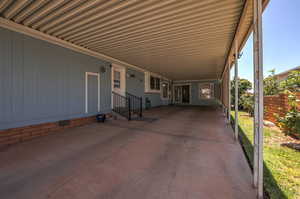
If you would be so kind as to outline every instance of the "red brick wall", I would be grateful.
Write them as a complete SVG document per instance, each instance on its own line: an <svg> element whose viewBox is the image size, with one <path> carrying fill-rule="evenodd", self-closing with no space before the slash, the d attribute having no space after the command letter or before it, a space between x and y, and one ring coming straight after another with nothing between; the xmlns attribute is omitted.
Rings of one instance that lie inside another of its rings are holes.
<svg viewBox="0 0 300 199"><path fill-rule="evenodd" d="M49 123L45 123L36 125L32 125L18 128L14 128L5 130L0 130L0 147L32 139L38 137L50 134L54 132L61 131L59 130L70 128L84 125L96 122L96 118L95 116L91 116L91 117L72 119L68 125L64 126L60 126L57 122Z"/></svg>
<svg viewBox="0 0 300 199"><path fill-rule="evenodd" d="M274 114L278 114L280 116L284 116L287 112L289 108L288 101L288 95L286 94L280 93L282 94L271 96L265 96L264 99L264 119L272 122L276 124L277 123L277 119L274 115ZM300 99L300 93L296 93L298 99ZM300 107L300 102L299 104L299 109Z"/></svg>

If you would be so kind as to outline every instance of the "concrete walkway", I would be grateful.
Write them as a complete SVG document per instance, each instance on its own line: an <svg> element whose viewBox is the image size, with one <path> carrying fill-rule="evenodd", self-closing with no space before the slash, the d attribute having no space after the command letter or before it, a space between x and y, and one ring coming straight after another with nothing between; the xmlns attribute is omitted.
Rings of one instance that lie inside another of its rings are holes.
<svg viewBox="0 0 300 199"><path fill-rule="evenodd" d="M255 199L255 192L251 185L251 173L239 144L233 141L233 132L225 123L224 118L220 112L212 109L196 107L161 107L145 112L146 121L138 121L112 120L102 124L94 124L63 131L44 137L9 147L0 151L0 199L42 199L46 198L69 199L184 199Z"/></svg>

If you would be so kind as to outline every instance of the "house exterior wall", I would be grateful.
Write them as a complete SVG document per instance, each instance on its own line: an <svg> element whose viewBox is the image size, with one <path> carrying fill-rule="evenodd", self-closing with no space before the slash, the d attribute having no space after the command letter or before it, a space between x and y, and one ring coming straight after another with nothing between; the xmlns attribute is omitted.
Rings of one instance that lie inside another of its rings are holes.
<svg viewBox="0 0 300 199"><path fill-rule="evenodd" d="M218 104L219 94L220 94L219 83L216 81L211 81L209 82L194 82L190 85L192 85L191 93L192 91L192 105L203 105L205 106L214 105ZM199 83L214 83L214 98L212 99L207 100L201 99L199 97Z"/></svg>
<svg viewBox="0 0 300 199"><path fill-rule="evenodd" d="M189 85L191 86L190 91L190 104L188 105L205 106L216 105L219 103L220 93L220 85L219 81L184 81L184 83L182 82L176 82L172 85ZM201 99L199 97L199 83L213 83L214 85L214 98L212 99L207 100Z"/></svg>
<svg viewBox="0 0 300 199"><path fill-rule="evenodd" d="M107 113L111 111L111 74L110 63L85 55L81 54L65 48L2 28L0 28L0 111L0 129L5 129L19 127L29 125L68 119L87 117L92 114L85 114L85 72L100 72L100 67L105 67L106 72L100 74L100 112Z"/></svg>
<svg viewBox="0 0 300 199"><path fill-rule="evenodd" d="M159 93L146 93L145 95L145 99L148 98L151 102L151 107L155 107L160 106L167 105L169 104L169 100L165 100L161 99L161 94Z"/></svg>
<svg viewBox="0 0 300 199"><path fill-rule="evenodd" d="M145 101L147 97L151 102L151 107L155 107L169 104L169 100L163 100L160 93L151 93L145 92L145 73L131 69L127 69L126 74L126 91L132 94L143 98L143 105L145 109Z"/></svg>

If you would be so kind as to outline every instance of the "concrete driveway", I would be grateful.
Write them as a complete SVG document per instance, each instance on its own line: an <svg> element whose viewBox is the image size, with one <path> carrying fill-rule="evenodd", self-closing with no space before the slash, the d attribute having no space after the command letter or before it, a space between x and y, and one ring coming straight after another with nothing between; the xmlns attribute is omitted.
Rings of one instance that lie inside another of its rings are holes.
<svg viewBox="0 0 300 199"><path fill-rule="evenodd" d="M193 107L162 107L151 109L145 113L146 119L142 121L111 120L103 124L94 124L58 132L51 135L1 149L0 154L0 199L43 199L47 198L68 199L200 199L255 199L255 192L251 184L251 173L239 144L233 140L233 132L226 124L220 111L209 108Z"/></svg>

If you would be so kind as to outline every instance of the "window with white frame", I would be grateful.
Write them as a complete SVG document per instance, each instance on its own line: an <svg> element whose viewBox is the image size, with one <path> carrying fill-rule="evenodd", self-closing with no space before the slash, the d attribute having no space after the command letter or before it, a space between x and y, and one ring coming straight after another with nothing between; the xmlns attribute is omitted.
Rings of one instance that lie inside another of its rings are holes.
<svg viewBox="0 0 300 199"><path fill-rule="evenodd" d="M150 89L153 90L158 90L159 92L160 88L160 78L159 77L155 77L151 75L150 76Z"/></svg>
<svg viewBox="0 0 300 199"><path fill-rule="evenodd" d="M147 92L160 93L161 91L161 78L158 76L152 74L148 72L145 72L145 92Z"/></svg>
<svg viewBox="0 0 300 199"><path fill-rule="evenodd" d="M214 84L212 83L200 83L199 86L199 99L213 99L214 97Z"/></svg>

